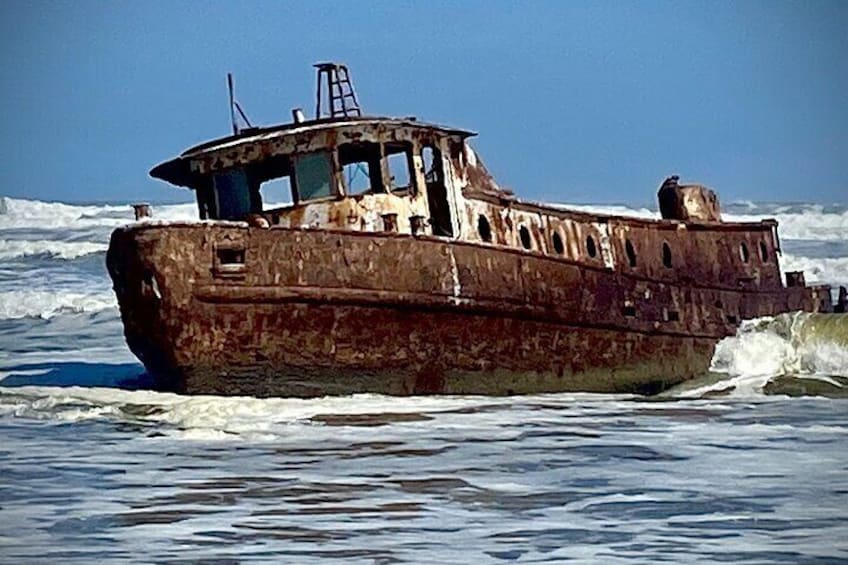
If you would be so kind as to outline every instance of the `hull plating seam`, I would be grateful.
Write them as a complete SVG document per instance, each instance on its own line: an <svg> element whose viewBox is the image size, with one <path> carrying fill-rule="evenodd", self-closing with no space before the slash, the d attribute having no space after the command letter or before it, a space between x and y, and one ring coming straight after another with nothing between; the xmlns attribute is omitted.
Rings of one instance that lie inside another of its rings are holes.
<svg viewBox="0 0 848 565"><path fill-rule="evenodd" d="M623 325L598 322L578 322L570 321L547 308L501 299L481 299L457 298L452 295L440 295L425 293L396 292L383 290L307 287L245 287L217 285L207 285L199 288L193 295L201 302L225 304L231 303L246 304L305 303L332 305L353 305L366 307L424 311L440 311L481 316L506 317L532 321L540 321L570 327L576 330L590 328L628 331L648 335L661 335L703 338L717 338L728 334L720 334L660 329L649 331Z"/></svg>

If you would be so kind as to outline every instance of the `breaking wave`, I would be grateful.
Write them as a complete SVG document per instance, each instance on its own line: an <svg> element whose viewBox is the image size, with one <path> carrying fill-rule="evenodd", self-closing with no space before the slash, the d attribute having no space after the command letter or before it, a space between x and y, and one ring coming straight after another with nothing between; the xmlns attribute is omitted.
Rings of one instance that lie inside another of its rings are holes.
<svg viewBox="0 0 848 565"><path fill-rule="evenodd" d="M834 286L848 285L848 257L823 257L813 258L784 253L781 258L781 267L783 271L804 271L807 283L824 284L830 284Z"/></svg>
<svg viewBox="0 0 848 565"><path fill-rule="evenodd" d="M781 239L824 241L844 241L848 233L848 210L828 209L821 205L803 205L792 207L780 207L770 206L758 214L750 214L728 213L723 216L726 220L739 222L758 221L766 217L774 217L778 222Z"/></svg>
<svg viewBox="0 0 848 565"><path fill-rule="evenodd" d="M0 260L5 260L36 256L45 256L68 260L73 259L87 255L106 252L108 246L105 242L76 241L72 242L49 240L10 240L2 239L0 243Z"/></svg>
<svg viewBox="0 0 848 565"><path fill-rule="evenodd" d="M0 292L0 319L40 318L49 319L63 313L92 313L116 307L117 302L111 290L102 294L81 292L56 291L33 289L19 289Z"/></svg>
<svg viewBox="0 0 848 565"><path fill-rule="evenodd" d="M47 229L54 231L95 227L116 227L133 221L133 211L130 205L80 205L5 197L0 197L0 230L17 229ZM154 206L154 218L164 220L183 220L194 219L198 213L195 203Z"/></svg>
<svg viewBox="0 0 848 565"><path fill-rule="evenodd" d="M732 203L722 209L722 216L725 221L738 222L758 222L766 218L773 218L778 221L780 236L782 240L816 241L844 241L848 235L848 210L843 206L834 206L828 207L816 204L788 205L741 203ZM560 207L590 212L653 219L659 219L659 212L654 208L643 207L635 208L624 205L583 205L561 204Z"/></svg>
<svg viewBox="0 0 848 565"><path fill-rule="evenodd" d="M767 394L783 394L848 396L848 314L814 314L797 312L745 321L741 324L735 336L724 339L718 343L711 364L712 375L706 379L708 383L696 382L685 384L674 391L674 396L695 397L719 393L745 397Z"/></svg>

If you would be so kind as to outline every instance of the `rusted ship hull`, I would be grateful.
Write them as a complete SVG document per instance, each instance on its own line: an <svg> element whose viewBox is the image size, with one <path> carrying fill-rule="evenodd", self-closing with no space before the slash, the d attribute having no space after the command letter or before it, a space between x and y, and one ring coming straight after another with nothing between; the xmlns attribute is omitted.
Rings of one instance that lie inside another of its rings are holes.
<svg viewBox="0 0 848 565"><path fill-rule="evenodd" d="M183 393L299 397L366 392L393 394L515 394L564 391L654 393L706 372L717 340L733 333L739 320L794 310L818 310L829 298L822 289L795 287L762 290L669 283L519 250L434 237L343 231L249 227L245 224L220 222L161 226L138 224L114 232L106 262L118 296L128 344L164 389Z"/></svg>

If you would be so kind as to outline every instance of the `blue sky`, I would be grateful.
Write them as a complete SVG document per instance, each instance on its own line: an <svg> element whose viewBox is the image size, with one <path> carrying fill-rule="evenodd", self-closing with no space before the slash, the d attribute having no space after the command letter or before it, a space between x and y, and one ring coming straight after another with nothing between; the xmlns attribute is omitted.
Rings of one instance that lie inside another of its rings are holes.
<svg viewBox="0 0 848 565"><path fill-rule="evenodd" d="M715 187L724 200L847 202L848 191L848 2L375 2L22 2L7 0L0 4L2 153L0 195L68 201L186 200L192 194L147 177L148 169L195 143L229 133L225 72L235 72L238 97L254 124L287 122L295 105L312 113L314 92L313 61L338 60L348 63L363 106L368 114L407 115L480 131L473 144L500 182L525 198L557 201L651 203L661 180L670 173Z"/></svg>

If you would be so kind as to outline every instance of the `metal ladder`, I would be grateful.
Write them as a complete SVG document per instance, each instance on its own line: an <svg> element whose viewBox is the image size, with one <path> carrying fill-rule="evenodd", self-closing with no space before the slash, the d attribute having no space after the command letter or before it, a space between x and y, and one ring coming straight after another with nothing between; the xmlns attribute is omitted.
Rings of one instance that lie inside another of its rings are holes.
<svg viewBox="0 0 848 565"><path fill-rule="evenodd" d="M355 116L359 118L362 114L346 65L332 62L314 64L317 69L317 88L316 119L324 117L334 118L342 116L347 117ZM322 109L322 84L326 76L327 88L327 107Z"/></svg>

